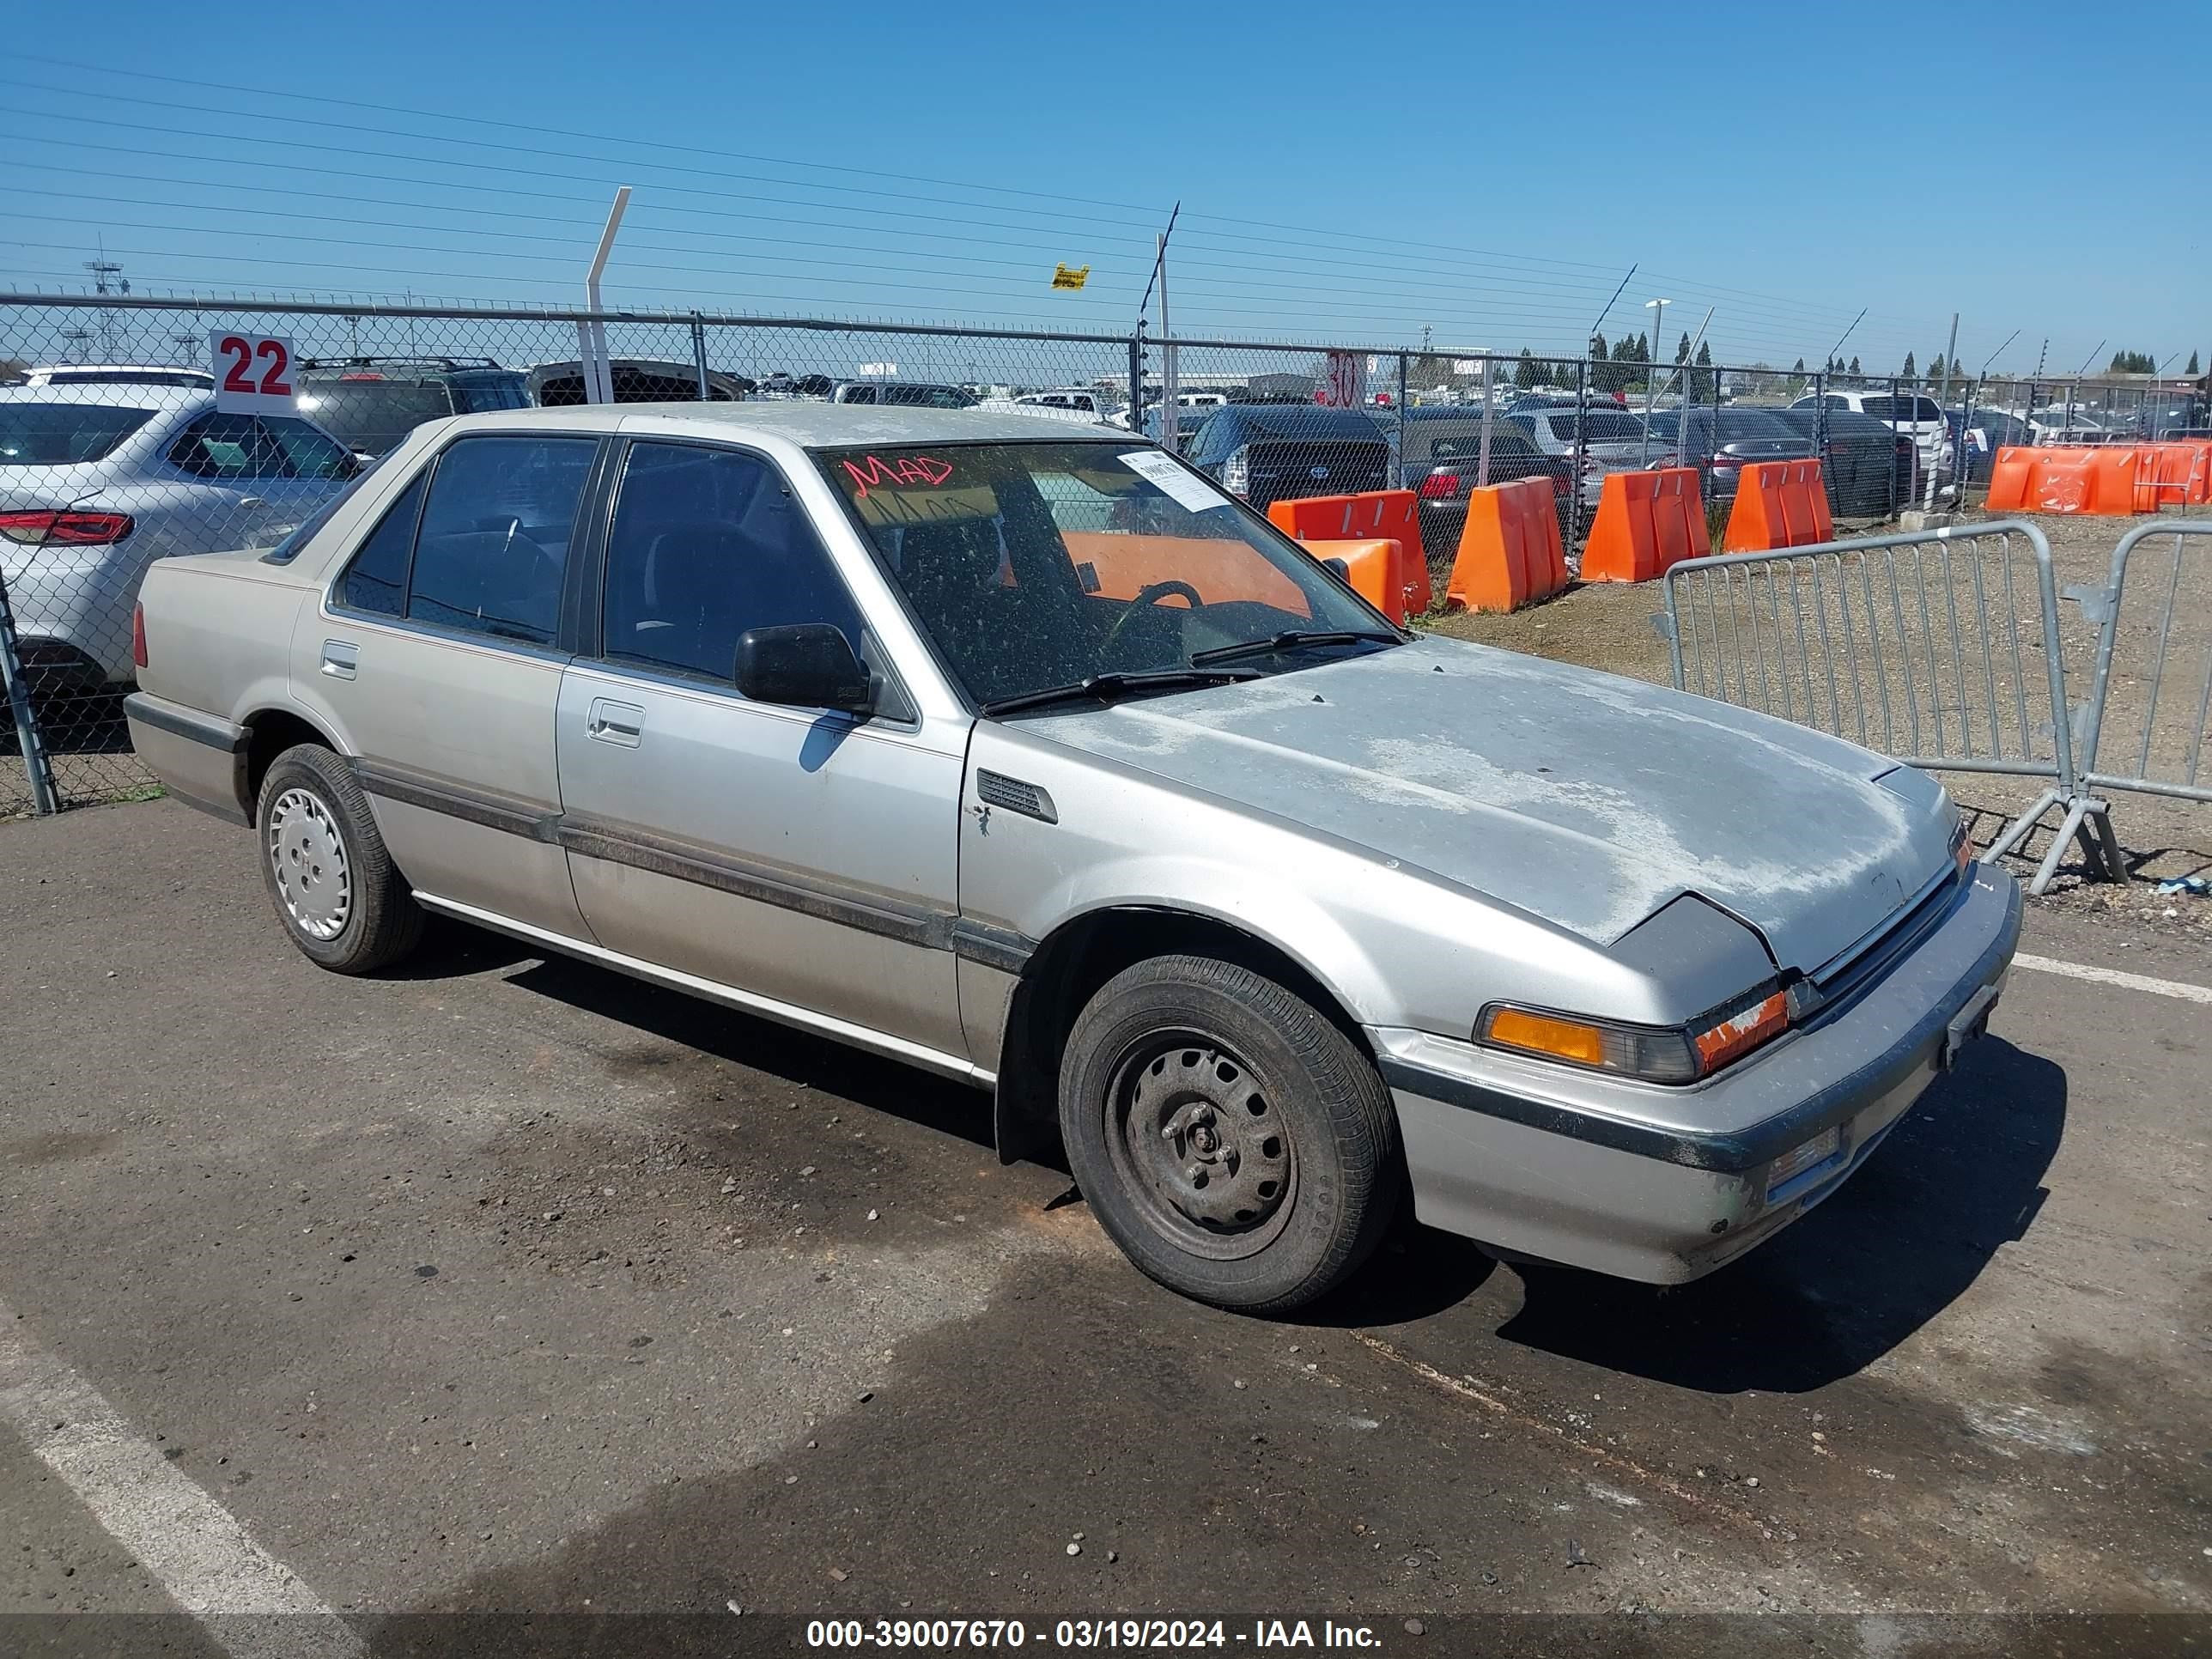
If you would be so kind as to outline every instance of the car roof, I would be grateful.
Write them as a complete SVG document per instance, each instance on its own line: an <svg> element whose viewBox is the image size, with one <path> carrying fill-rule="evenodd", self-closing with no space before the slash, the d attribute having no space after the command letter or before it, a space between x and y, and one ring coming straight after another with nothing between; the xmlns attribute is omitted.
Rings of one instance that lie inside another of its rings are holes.
<svg viewBox="0 0 2212 1659"><path fill-rule="evenodd" d="M804 400L715 403L627 404L500 411L455 418L456 433L489 427L511 432L519 427L574 432L647 434L731 441L757 434L811 448L963 442L1084 441L1086 428L1061 418L981 410L941 410L921 405L843 404ZM1119 433L1111 441L1140 445L1146 441Z"/></svg>
<svg viewBox="0 0 2212 1659"><path fill-rule="evenodd" d="M0 386L0 401L41 404L79 403L164 410L180 409L213 403L214 392L210 386L146 382L123 384L110 382L67 382L34 386Z"/></svg>

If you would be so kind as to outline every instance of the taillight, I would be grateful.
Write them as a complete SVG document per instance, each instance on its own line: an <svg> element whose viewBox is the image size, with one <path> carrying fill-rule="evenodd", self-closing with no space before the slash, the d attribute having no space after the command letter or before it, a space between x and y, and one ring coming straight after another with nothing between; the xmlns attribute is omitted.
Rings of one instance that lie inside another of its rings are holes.
<svg viewBox="0 0 2212 1659"><path fill-rule="evenodd" d="M112 544L130 536L135 525L128 514L52 510L0 514L0 536L19 544L35 545L82 545Z"/></svg>
<svg viewBox="0 0 2212 1659"><path fill-rule="evenodd" d="M148 666L148 649L143 608L143 605L134 604L132 621L132 659L136 667L143 670Z"/></svg>
<svg viewBox="0 0 2212 1659"><path fill-rule="evenodd" d="M1239 497L1248 495L1249 489L1249 446L1238 446L1223 463L1220 483L1225 491Z"/></svg>
<svg viewBox="0 0 2212 1659"><path fill-rule="evenodd" d="M1427 500L1447 500L1455 495L1460 489L1461 479L1455 472L1437 471L1431 472L1422 483L1418 492L1420 498Z"/></svg>

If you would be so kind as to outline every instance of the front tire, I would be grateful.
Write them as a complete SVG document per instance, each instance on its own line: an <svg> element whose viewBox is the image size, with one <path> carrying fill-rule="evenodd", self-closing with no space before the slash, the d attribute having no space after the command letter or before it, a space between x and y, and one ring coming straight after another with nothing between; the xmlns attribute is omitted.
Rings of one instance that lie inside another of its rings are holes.
<svg viewBox="0 0 2212 1659"><path fill-rule="evenodd" d="M421 939L425 915L391 860L353 770L343 758L317 744L300 744L286 750L270 765L261 784L256 820L262 876L289 938L308 958L335 972L359 975L389 967L411 952Z"/></svg>
<svg viewBox="0 0 2212 1659"><path fill-rule="evenodd" d="M1365 1054L1334 1023L1285 986L1239 965L1207 957L1171 955L1139 963L1106 982L1079 1017L1061 1060L1060 1106L1064 1142L1077 1182L1108 1234L1144 1273L1178 1292L1222 1307L1266 1315L1287 1312L1321 1297L1358 1267L1388 1227L1401 1188L1395 1120L1386 1086Z"/></svg>

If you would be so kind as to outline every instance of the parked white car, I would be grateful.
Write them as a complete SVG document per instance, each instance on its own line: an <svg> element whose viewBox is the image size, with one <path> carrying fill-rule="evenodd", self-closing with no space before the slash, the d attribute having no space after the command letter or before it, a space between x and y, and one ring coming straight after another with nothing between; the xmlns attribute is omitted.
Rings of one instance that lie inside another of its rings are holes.
<svg viewBox="0 0 2212 1659"><path fill-rule="evenodd" d="M1090 388L1066 388L1018 394L1006 398L988 398L978 406L993 412L1044 416L1086 423L1123 424L1115 417L1121 411L1107 395Z"/></svg>
<svg viewBox="0 0 2212 1659"><path fill-rule="evenodd" d="M1825 399L1827 408L1853 410L1881 421L1899 434L1912 438L1917 454L1917 472L1923 476L1931 470L1948 474L1952 465L1948 425L1941 405L1932 397L1908 392L1839 392L1832 390L1823 394L1807 394L1788 406L1796 410L1818 408Z"/></svg>
<svg viewBox="0 0 2212 1659"><path fill-rule="evenodd" d="M357 475L363 465L338 441L306 419L218 413L213 387L107 381L0 388L0 576L5 582L26 665L42 678L84 686L133 679L131 610L143 572L157 558L276 544Z"/></svg>
<svg viewBox="0 0 2212 1659"><path fill-rule="evenodd" d="M73 364L33 367L23 373L21 383L33 386L70 385L157 385L213 387L214 378L208 371L173 365Z"/></svg>

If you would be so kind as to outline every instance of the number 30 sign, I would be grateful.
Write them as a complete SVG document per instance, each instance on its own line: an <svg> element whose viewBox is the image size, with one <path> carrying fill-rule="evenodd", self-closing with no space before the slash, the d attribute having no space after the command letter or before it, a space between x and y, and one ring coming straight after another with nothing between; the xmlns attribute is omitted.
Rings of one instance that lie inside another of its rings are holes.
<svg viewBox="0 0 2212 1659"><path fill-rule="evenodd" d="M217 410L230 413L292 415L295 413L292 345L289 338L219 329L210 333L210 357L216 378Z"/></svg>

